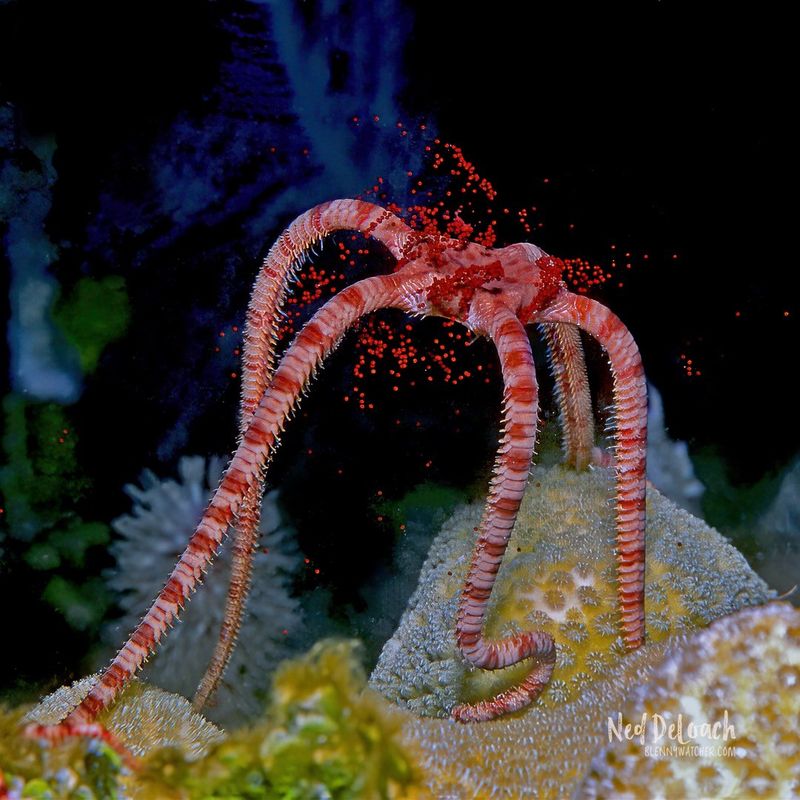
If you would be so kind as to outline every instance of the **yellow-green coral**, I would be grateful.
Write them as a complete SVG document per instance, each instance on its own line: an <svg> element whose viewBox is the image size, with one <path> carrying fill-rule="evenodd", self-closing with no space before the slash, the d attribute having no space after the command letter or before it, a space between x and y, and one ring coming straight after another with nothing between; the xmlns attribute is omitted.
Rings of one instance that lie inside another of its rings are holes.
<svg viewBox="0 0 800 800"><path fill-rule="evenodd" d="M417 777L413 765L416 759L413 748L401 741L401 717L384 700L366 688L366 676L354 656L354 642L324 642L315 646L305 658L285 663L275 676L271 709L265 724L233 734L226 742L212 749L207 757L193 765L167 758L163 761L174 770L170 784L189 790L188 797L341 798L383 798L407 796Z"/></svg>
<svg viewBox="0 0 800 800"><path fill-rule="evenodd" d="M144 757L144 767L133 774L121 768L118 757L106 747L75 740L46 752L37 744L20 738L21 712L0 718L0 766L17 788L32 781L51 788L67 773L74 791L81 786L84 794L52 793L57 800L121 794L147 800L220 797L233 798L389 798L416 797L420 773L416 766L419 756L414 746L402 738L402 726L407 717L366 687L366 677L355 656L354 642L321 642L304 658L285 663L275 677L272 702L262 723L227 736L192 710L187 700L135 681L100 720L133 752ZM60 720L88 692L92 677L50 695L25 718L47 724ZM92 759L103 759L106 794L102 795L91 782Z"/></svg>
<svg viewBox="0 0 800 800"><path fill-rule="evenodd" d="M613 487L609 469L578 473L561 467L535 469L495 589L486 625L490 638L528 629L542 629L552 634L557 644L557 662L553 677L535 707L550 708L575 700L626 653L619 634L615 581ZM415 593L394 637L386 644L370 683L385 695L422 715L445 715L456 702L486 698L521 680L531 666L525 663L496 673L469 668L456 651L454 635L456 609L481 512L479 504L458 509L436 538ZM713 530L651 489L648 493L646 620L648 641L659 642L674 634L693 630L741 607L764 602L772 595L765 584L753 573L741 555Z"/></svg>
<svg viewBox="0 0 800 800"><path fill-rule="evenodd" d="M578 796L589 798L652 798L656 792L662 798L712 797L716 798L797 797L800 789L800 613L787 603L772 603L766 606L742 611L718 621L693 637L656 669L649 682L631 695L622 714L622 723L641 723L643 714L648 714L644 746L638 738L614 737L597 756ZM659 715L667 725L681 723L685 745L665 735L657 741L652 741L660 732L653 715ZM704 729L701 725L726 720L730 728Z"/></svg>

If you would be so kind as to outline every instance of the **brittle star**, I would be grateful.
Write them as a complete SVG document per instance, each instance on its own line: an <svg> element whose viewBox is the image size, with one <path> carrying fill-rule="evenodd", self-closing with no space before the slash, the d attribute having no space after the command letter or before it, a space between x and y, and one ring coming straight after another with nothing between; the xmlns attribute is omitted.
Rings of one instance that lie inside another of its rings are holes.
<svg viewBox="0 0 800 800"><path fill-rule="evenodd" d="M594 447L591 402L579 329L593 336L606 351L614 381L617 588L622 638L629 649L644 642L646 387L640 355L631 333L609 309L588 297L569 292L561 277L563 263L528 242L497 249L438 234L414 232L398 215L361 200L337 200L319 205L300 216L283 232L266 257L255 284L249 306L244 340L240 440L231 462L185 550L150 609L84 699L59 726L29 726L28 734L53 739L86 732L155 648L196 587L231 524L236 524L233 578L219 643L194 701L199 708L217 686L232 651L247 593L265 471L286 422L319 366L361 316L391 307L416 316L441 316L460 323L495 343L504 385L504 428L483 516L459 604L454 638L465 660L482 669L499 669L530 658L535 665L523 683L485 701L454 706L452 717L461 722L487 720L525 707L538 697L553 673L556 651L551 635L533 630L491 642L483 634L489 599L528 482L538 425L538 387L526 324L538 323L548 344L562 423L566 462L579 470L604 457ZM302 328L276 364L277 321L292 276L313 246L335 231L353 231L381 242L398 263L391 274L367 278L347 286L321 307Z"/></svg>

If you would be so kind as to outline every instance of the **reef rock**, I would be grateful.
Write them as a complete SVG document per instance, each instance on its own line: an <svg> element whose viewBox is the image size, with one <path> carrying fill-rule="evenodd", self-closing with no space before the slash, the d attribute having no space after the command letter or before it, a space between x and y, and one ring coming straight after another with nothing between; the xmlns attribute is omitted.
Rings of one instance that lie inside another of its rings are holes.
<svg viewBox="0 0 800 800"><path fill-rule="evenodd" d="M287 792L306 792L301 796L437 798L443 800L474 798L600 798L796 796L800 774L800 740L794 727L800 710L800 613L787 604L775 603L734 613L693 634L679 634L660 642L651 642L615 661L601 678L587 685L577 698L556 707L530 709L527 713L474 725L462 725L449 719L419 718L367 690L351 642L321 642L303 659L285 663L276 676L270 715L256 726L226 735L191 713L186 700L134 682L103 720L134 752L147 754L142 771L127 774L101 753L92 763L83 742L57 748L46 759L35 743L2 738L3 727L20 723L0 716L0 761L12 770L12 787L41 785L53 791L52 797L97 796L58 791L67 772L96 793L99 775L125 795L140 798L227 796L288 796ZM684 715L684 734L698 747L730 747L726 755L687 753L652 757L637 738L612 738L609 720L619 729L642 722L642 714L661 715L668 725ZM51 695L27 718L55 722L87 692L91 678ZM699 726L726 718L737 738L724 743Z"/></svg>
<svg viewBox="0 0 800 800"><path fill-rule="evenodd" d="M553 635L559 652L553 678L529 714L575 701L625 655L616 608L614 545L613 472L601 469L578 473L559 466L534 470L495 588L487 620L488 636L500 637L528 629L542 629ZM419 584L394 636L385 645L371 679L371 685L393 701L422 716L446 716L456 703L490 697L522 679L530 666L524 663L495 673L471 668L457 652L454 634L457 606L482 511L481 503L460 507L438 533L422 571ZM764 603L775 595L721 535L650 488L647 499L646 625L649 642L656 643L699 628L742 607Z"/></svg>
<svg viewBox="0 0 800 800"><path fill-rule="evenodd" d="M459 507L436 538L400 627L385 647L370 683L392 702L367 689L350 644L319 644L302 660L288 663L277 672L268 717L253 727L226 735L195 714L181 698L134 684L102 719L135 752L148 752L143 774L128 775L113 767L112 779L138 797L207 796L211 790L257 789L265 795L299 787L310 796L384 796L430 798L503 798L736 796L761 790L787 797L798 790L797 684L800 679L800 614L784 604L761 605L775 595L722 536L651 489L648 493L647 643L628 653L619 638L615 593L613 475L604 469L578 474L558 466L535 470L496 588L488 622L489 635L496 636L531 627L546 629L556 638L558 657L555 676L537 702L523 712L486 723L463 726L446 717L453 703L487 697L520 680L529 666L525 664L493 674L469 668L456 651L453 633L458 600L481 511L481 504ZM667 759L644 757L639 741L610 741L609 724L639 723L644 712L673 720L679 712L699 724L720 719L726 710L737 733L735 757ZM49 698L34 713L39 722L57 721L88 691L89 679ZM11 772L36 780L38 755L30 742L15 758ZM78 760L78 776L93 774Z"/></svg>

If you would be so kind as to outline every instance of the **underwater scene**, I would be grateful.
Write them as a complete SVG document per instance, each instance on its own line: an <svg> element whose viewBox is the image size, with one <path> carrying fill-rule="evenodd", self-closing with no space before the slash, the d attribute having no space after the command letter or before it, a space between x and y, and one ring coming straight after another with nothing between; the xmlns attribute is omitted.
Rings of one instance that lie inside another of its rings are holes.
<svg viewBox="0 0 800 800"><path fill-rule="evenodd" d="M448 0L237 0L70 4L43 0L0 0L0 267L5 325L0 393L0 799L367 798L800 798L800 425L796 389L799 303L790 288L793 218L784 200L796 181L788 20L722 5L706 17L671 0L605 4L541 2L474 7Z"/></svg>

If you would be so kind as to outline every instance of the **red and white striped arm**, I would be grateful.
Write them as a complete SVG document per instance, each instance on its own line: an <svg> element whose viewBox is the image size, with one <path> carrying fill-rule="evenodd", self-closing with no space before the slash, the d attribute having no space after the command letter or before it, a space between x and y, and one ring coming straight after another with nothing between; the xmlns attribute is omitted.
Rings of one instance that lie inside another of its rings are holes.
<svg viewBox="0 0 800 800"><path fill-rule="evenodd" d="M220 629L214 651L192 699L193 711L201 711L218 687L232 656L243 618L252 578L253 558L258 541L264 480L263 475L259 473L253 485L248 487L234 522L235 528L233 538L230 580Z"/></svg>
<svg viewBox="0 0 800 800"><path fill-rule="evenodd" d="M122 742L102 725L95 723L70 723L66 722L52 726L33 723L28 725L25 729L25 736L32 739L38 739L49 744L58 744L69 738L81 738L96 739L105 743L120 755L130 769L137 769L139 762L122 743ZM4 797L0 792L0 800Z"/></svg>
<svg viewBox="0 0 800 800"><path fill-rule="evenodd" d="M358 318L379 308L394 307L409 311L409 298L429 283L430 278L394 274L365 279L344 289L317 312L298 334L281 359L272 381L257 407L221 482L179 561L149 610L86 697L65 719L67 726L93 722L101 711L108 706L153 650L200 581L204 570L212 559L248 488L255 485L261 472L279 443L279 437L288 416L297 403L317 368Z"/></svg>
<svg viewBox="0 0 800 800"><path fill-rule="evenodd" d="M555 381L555 391L560 413L565 463L580 471L588 467L591 462L594 443L594 426L591 401L584 353L578 329L572 325L548 323L539 326L547 343L550 367Z"/></svg>
<svg viewBox="0 0 800 800"><path fill-rule="evenodd" d="M477 541L461 598L456 629L457 643L464 657L473 664L484 669L499 669L531 657L538 661L524 683L486 701L459 705L452 709L452 717L461 722L484 721L524 707L539 695L552 674L556 653L552 636L543 632L526 632L498 641L484 640L483 630L489 600L527 484L534 451L538 420L538 391L529 339L526 330L511 310L501 302L487 298L473 302L470 323L477 332L486 334L494 343L499 354L504 384L505 425Z"/></svg>
<svg viewBox="0 0 800 800"><path fill-rule="evenodd" d="M532 315L531 322L544 323L558 322L576 325L594 337L607 352L614 381L615 444L617 553L617 579L623 638L628 648L636 648L644 642L645 634L644 598L646 499L647 402L646 382L640 354L632 335L617 316L603 305L587 297L563 291L549 307Z"/></svg>
<svg viewBox="0 0 800 800"><path fill-rule="evenodd" d="M278 238L264 260L253 287L247 313L243 345L243 371L241 409L241 433L243 433L250 415L254 412L271 378L274 367L278 323L290 280L314 246L327 236L338 231L351 230L373 238L385 245L396 260L401 260L407 241L413 232L399 217L380 207L362 200L340 199L317 205L296 218Z"/></svg>
<svg viewBox="0 0 800 800"><path fill-rule="evenodd" d="M263 263L256 279L249 304L243 338L242 387L240 410L240 435L244 434L251 418L273 376L279 319L289 283L314 246L335 231L352 230L379 240L398 261L412 230L395 215L373 204L358 200L343 199L324 203L309 210L293 221L273 245ZM257 543L264 482L260 475L255 485L248 489L236 519L230 583L220 634L211 659L195 693L192 704L195 710L200 711L218 686L231 657L242 621L251 579L253 556Z"/></svg>

